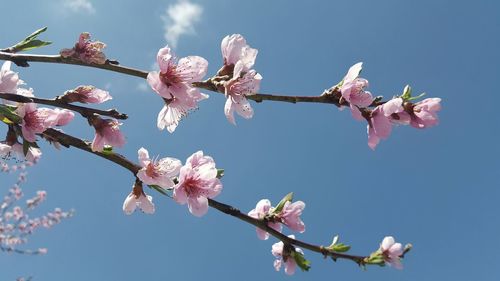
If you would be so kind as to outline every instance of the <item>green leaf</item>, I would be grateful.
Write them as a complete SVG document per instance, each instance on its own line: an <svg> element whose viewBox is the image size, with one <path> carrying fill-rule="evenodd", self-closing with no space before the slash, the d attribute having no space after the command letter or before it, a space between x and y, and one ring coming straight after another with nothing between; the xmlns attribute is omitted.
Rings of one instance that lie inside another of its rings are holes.
<svg viewBox="0 0 500 281"><path fill-rule="evenodd" d="M21 45L19 47L15 47L18 52L21 51L25 51L41 47L46 46L52 44L52 42L48 41L44 41L36 39L37 40L33 40Z"/></svg>
<svg viewBox="0 0 500 281"><path fill-rule="evenodd" d="M38 35L39 35L47 30L47 27L44 27L35 31L20 42L11 47L13 50L13 52L17 52L29 50L36 48L42 47L53 43L48 41L44 41L37 39Z"/></svg>
<svg viewBox="0 0 500 281"><path fill-rule="evenodd" d="M290 201L290 203L293 199L293 192L287 194L278 204L274 209L272 212L277 214L281 212L286 202Z"/></svg>
<svg viewBox="0 0 500 281"><path fill-rule="evenodd" d="M364 261L366 264L376 264L384 267L385 263L382 252L379 250L370 255L367 259L366 257Z"/></svg>
<svg viewBox="0 0 500 281"><path fill-rule="evenodd" d="M10 121L14 123L20 123L22 118L18 116L15 113L15 108L3 105L0 105L0 116L2 116Z"/></svg>
<svg viewBox="0 0 500 281"><path fill-rule="evenodd" d="M224 175L225 170L223 169L217 169L217 173L216 177L219 178L219 179L223 177Z"/></svg>
<svg viewBox="0 0 500 281"><path fill-rule="evenodd" d="M29 142L24 139L23 140L23 152L24 156L26 156L28 152L30 147Z"/></svg>
<svg viewBox="0 0 500 281"><path fill-rule="evenodd" d="M24 39L23 41L28 41L38 38L36 37L47 30L47 27L42 27L44 28L41 28L35 31Z"/></svg>
<svg viewBox="0 0 500 281"><path fill-rule="evenodd" d="M339 239L339 237L337 234L333 239L333 240L330 246L326 247L328 249L339 253L346 252L349 250L350 250L351 246L342 243L338 243Z"/></svg>
<svg viewBox="0 0 500 281"><path fill-rule="evenodd" d="M420 95L413 97L408 98L409 101L419 99L426 95L426 93L421 93Z"/></svg>
<svg viewBox="0 0 500 281"><path fill-rule="evenodd" d="M407 100L411 98L412 89L411 88L409 85L406 85L403 91L403 93L401 97L403 100Z"/></svg>
<svg viewBox="0 0 500 281"><path fill-rule="evenodd" d="M311 266L310 267L311 262L305 258L303 254L296 251L293 251L291 254L297 265L303 271L307 271L309 270Z"/></svg>
<svg viewBox="0 0 500 281"><path fill-rule="evenodd" d="M108 155L113 154L113 147L108 145L105 145L102 151L102 153Z"/></svg>
<svg viewBox="0 0 500 281"><path fill-rule="evenodd" d="M338 252L340 253L349 251L351 247L352 246L341 243L337 243L339 244L334 245L331 249L336 252Z"/></svg>

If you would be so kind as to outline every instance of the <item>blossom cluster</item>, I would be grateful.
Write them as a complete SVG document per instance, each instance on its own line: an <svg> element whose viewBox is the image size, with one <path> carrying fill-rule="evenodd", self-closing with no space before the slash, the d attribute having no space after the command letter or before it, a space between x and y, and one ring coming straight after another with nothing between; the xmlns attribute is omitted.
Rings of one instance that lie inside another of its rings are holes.
<svg viewBox="0 0 500 281"><path fill-rule="evenodd" d="M357 120L366 120L368 123L367 127L368 137L368 145L371 149L375 149L381 139L385 139L389 137L393 125L411 125L412 127L421 129L431 127L438 124L438 120L437 111L441 110L440 102L441 98L428 98L416 103L411 102L419 97L411 97L411 87L406 86L402 95L394 97L385 103L377 104L374 109L367 109L372 106L375 100L370 92L365 90L368 86L368 80L358 77L362 69L362 63L357 63L351 67L346 75L339 85L342 98L349 103L352 115Z"/></svg>
<svg viewBox="0 0 500 281"><path fill-rule="evenodd" d="M0 203L0 251L21 253L28 254L47 254L47 248L41 248L34 250L19 249L19 246L26 244L30 235L40 228L50 228L61 222L64 219L71 217L73 213L72 211L63 211L59 208L55 208L53 211L39 217L30 218L30 213L40 205L46 198L46 192L42 190L37 192L34 197L27 199L24 206L20 205L20 201L24 195L21 186L22 183L26 182L26 173L24 165L19 172L17 181L9 190Z"/></svg>
<svg viewBox="0 0 500 281"><path fill-rule="evenodd" d="M200 217L207 213L209 205L209 199L216 197L222 190L222 184L218 176L218 172L215 162L212 157L204 155L202 151L198 151L189 157L183 166L180 160L168 157L160 159L157 158L151 159L148 152L145 148L140 148L138 151L139 162L142 167L136 175L139 181L134 184L132 192L126 198L123 205L123 211L127 214L131 214L137 208L148 214L154 213L155 209L151 196L146 194L143 190L142 183L163 190L171 190L173 193L173 199L178 203L184 205L186 203L191 214Z"/></svg>
<svg viewBox="0 0 500 281"><path fill-rule="evenodd" d="M290 193L281 200L276 207L273 207L269 199L263 199L258 202L255 208L251 210L248 214L252 218L263 221L268 226L278 232L282 232L282 225L286 226L290 229L302 233L305 231L305 225L301 218L302 213L305 207L305 203L301 201L292 202L293 193ZM285 273L291 275L295 272L297 262L293 255L303 257L303 252L300 248L289 245L285 247L284 243L281 241L272 246L272 253L277 259L274 263L275 270L279 271L284 261ZM270 237L269 233L259 227L256 228L258 238L262 240L266 240ZM295 235L291 235L290 238L295 239Z"/></svg>
<svg viewBox="0 0 500 281"><path fill-rule="evenodd" d="M50 128L64 126L71 122L74 118L74 114L71 110L57 108L53 109L47 108L38 108L36 103L20 103L3 100L3 109L12 111L13 119L19 120L10 120L9 127L9 131L5 140L0 142L0 156L3 160L13 158L21 161L24 160L31 164L36 163L41 156L41 152L36 143L36 135L41 134ZM122 124L115 119L103 118L96 114L86 117L95 130L95 136L91 146L93 151L102 151L106 145L120 147L125 144L125 138L118 127ZM65 94L56 98L57 102L64 104L77 102L98 104L113 99L108 92L89 85L82 85L72 90L65 92ZM0 77L0 92L20 95L26 97L34 97L33 89L27 89L19 87L25 82L20 80L18 74L10 70L11 62L5 62L1 68ZM1 161L2 169L8 169L8 165ZM29 149L24 150L25 143Z"/></svg>
<svg viewBox="0 0 500 281"><path fill-rule="evenodd" d="M181 119L198 106L198 102L209 97L191 84L200 81L207 74L208 62L204 58L197 56L189 56L177 60L170 46L159 49L157 56L159 71L148 72L147 80L152 89L164 99L165 103L157 118L157 127L161 130L166 129L171 133L175 131ZM227 99L224 110L226 118L235 125L234 112L247 119L253 117L253 110L245 96L257 93L262 76L252 69L258 51L248 46L244 37L238 34L224 37L221 46L224 66L219 70L218 76Z"/></svg>

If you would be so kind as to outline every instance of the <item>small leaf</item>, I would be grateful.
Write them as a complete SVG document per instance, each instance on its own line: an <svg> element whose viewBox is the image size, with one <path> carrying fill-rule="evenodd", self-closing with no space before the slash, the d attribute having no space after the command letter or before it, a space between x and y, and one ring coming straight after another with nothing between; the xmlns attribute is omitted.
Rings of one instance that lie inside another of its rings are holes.
<svg viewBox="0 0 500 281"><path fill-rule="evenodd" d="M28 41L38 38L36 37L47 30L47 27L42 27L44 28L41 28L35 31L24 39L23 41Z"/></svg>
<svg viewBox="0 0 500 281"><path fill-rule="evenodd" d="M26 156L28 152L30 147L29 142L24 139L23 140L23 152L24 156Z"/></svg>
<svg viewBox="0 0 500 281"><path fill-rule="evenodd" d="M293 199L293 192L292 192L288 194L278 203L278 205L274 208L273 213L275 213L276 214L281 212L286 202L292 201Z"/></svg>
<svg viewBox="0 0 500 281"><path fill-rule="evenodd" d="M113 147L108 145L105 145L102 151L102 153L108 155L113 154Z"/></svg>
<svg viewBox="0 0 500 281"><path fill-rule="evenodd" d="M47 30L47 27L44 27L35 31L20 42L11 47L14 53L22 51L28 50L45 46L50 44L53 42L39 40L37 39L38 35L39 35Z"/></svg>
<svg viewBox="0 0 500 281"><path fill-rule="evenodd" d="M9 119L4 116L0 115L0 121L8 125L13 124L13 122Z"/></svg>
<svg viewBox="0 0 500 281"><path fill-rule="evenodd" d="M224 175L225 170L223 169L217 169L217 173L216 177L219 178L219 179L223 177Z"/></svg>
<svg viewBox="0 0 500 281"><path fill-rule="evenodd" d="M0 105L0 116L2 116L10 121L14 123L20 123L21 121L21 117L17 116L14 111L15 111L15 108L3 105Z"/></svg>
<svg viewBox="0 0 500 281"><path fill-rule="evenodd" d="M337 243L339 244L334 245L331 249L336 252L343 253L341 252L346 252L350 250L351 246L341 243Z"/></svg>
<svg viewBox="0 0 500 281"><path fill-rule="evenodd" d="M411 88L409 85L406 85L403 91L403 95L402 93L401 98L403 98L403 100L407 100L411 98L412 89Z"/></svg>
<svg viewBox="0 0 500 281"><path fill-rule="evenodd" d="M408 98L409 101L419 99L426 95L426 93L421 93L420 95L413 97Z"/></svg>
<svg viewBox="0 0 500 281"><path fill-rule="evenodd" d="M333 240L330 246L326 247L328 249L332 251L339 252L339 253L346 252L350 250L351 246L342 243L338 243L339 239L339 237L337 234L333 239Z"/></svg>
<svg viewBox="0 0 500 281"><path fill-rule="evenodd" d="M291 255L294 259L298 267L303 271L307 271L309 270L311 266L310 267L311 262L305 258L303 254L296 251L292 251Z"/></svg>
<svg viewBox="0 0 500 281"><path fill-rule="evenodd" d="M48 41L44 41L40 40L36 39L38 40L33 40L21 45L17 47L16 48L17 51L25 51L41 47L46 46L52 44L52 42Z"/></svg>

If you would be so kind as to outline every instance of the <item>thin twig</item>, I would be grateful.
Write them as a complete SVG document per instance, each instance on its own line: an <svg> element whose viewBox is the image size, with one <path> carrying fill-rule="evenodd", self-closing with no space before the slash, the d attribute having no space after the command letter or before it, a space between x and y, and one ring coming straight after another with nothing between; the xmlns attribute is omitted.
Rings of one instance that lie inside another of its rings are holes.
<svg viewBox="0 0 500 281"><path fill-rule="evenodd" d="M128 118L127 114L121 113L114 109L106 110L102 110L81 106L66 103L56 99L47 99L32 97L28 97L20 95L7 93L0 93L0 98L11 101L23 103L33 103L49 105L53 106L68 109L80 113L83 117L88 118L92 117L95 114L112 117L118 119L126 119Z"/></svg>

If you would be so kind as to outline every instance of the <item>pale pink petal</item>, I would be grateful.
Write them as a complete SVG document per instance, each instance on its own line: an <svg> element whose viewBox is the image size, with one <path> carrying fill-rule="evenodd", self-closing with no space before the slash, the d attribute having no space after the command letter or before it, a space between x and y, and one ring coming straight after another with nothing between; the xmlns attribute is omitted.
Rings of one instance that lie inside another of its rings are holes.
<svg viewBox="0 0 500 281"><path fill-rule="evenodd" d="M134 196L131 192L126 198L123 204L123 209L124 213L128 215L132 214L135 210L137 205L136 206L136 201L135 194Z"/></svg>
<svg viewBox="0 0 500 281"><path fill-rule="evenodd" d="M295 260L291 257L289 257L285 263L284 268L285 266L285 273L288 275L292 275L294 274L296 269L296 265Z"/></svg>
<svg viewBox="0 0 500 281"><path fill-rule="evenodd" d="M382 251L386 251L390 249L395 243L395 239L391 236L388 236L384 238L381 244L381 247Z"/></svg>
<svg viewBox="0 0 500 281"><path fill-rule="evenodd" d="M351 66L343 80L345 84L346 83L349 83L353 81L357 78L362 70L362 62L359 62L352 66Z"/></svg>
<svg viewBox="0 0 500 281"><path fill-rule="evenodd" d="M138 200L139 204L139 206L138 206L144 213L149 214L153 214L155 211L155 207L152 201L152 196L148 195L144 196L143 194L142 196L140 196Z"/></svg>
<svg viewBox="0 0 500 281"><path fill-rule="evenodd" d="M376 147L380 141L379 137L376 134L373 128L368 125L367 124L368 138L368 146L373 150L375 150Z"/></svg>
<svg viewBox="0 0 500 281"><path fill-rule="evenodd" d="M385 116L389 116L395 113L399 113L399 112L403 111L403 106L402 108L403 100L402 98L394 98L382 105L382 110Z"/></svg>
<svg viewBox="0 0 500 281"><path fill-rule="evenodd" d="M166 72L168 71L171 64L172 64L172 60L174 60L174 56L169 46L165 46L167 47L161 48L158 52L157 57L157 61L161 72Z"/></svg>
<svg viewBox="0 0 500 281"><path fill-rule="evenodd" d="M276 259L273 264L274 267L276 271L279 271L281 267L282 263L282 260L280 259Z"/></svg>
<svg viewBox="0 0 500 281"><path fill-rule="evenodd" d="M233 105L236 112L242 117L246 119L248 119L252 118L254 113L252 108L248 100L243 96L238 96L234 98L234 100Z"/></svg>
<svg viewBox="0 0 500 281"><path fill-rule="evenodd" d="M96 133L92 143L92 151L102 151L104 147L104 139L100 134Z"/></svg>
<svg viewBox="0 0 500 281"><path fill-rule="evenodd" d="M147 81L151 88L157 93L161 96L165 98L172 98L166 86L161 80L159 76L159 72L153 71L148 73L147 77Z"/></svg>
<svg viewBox="0 0 500 281"><path fill-rule="evenodd" d="M372 126L374 130L378 137L384 139L388 138L390 134L392 129L392 125L390 121L383 113L380 109L375 109L373 113L372 114L371 123L372 121Z"/></svg>
<svg viewBox="0 0 500 281"><path fill-rule="evenodd" d="M359 121L364 120L364 118L361 113L357 106L350 104L351 114L354 119Z"/></svg>
<svg viewBox="0 0 500 281"><path fill-rule="evenodd" d="M188 197L184 187L181 185L176 185L178 186L174 187L173 197L176 202L183 205L187 203L188 199ZM181 168L181 172L182 174L182 170Z"/></svg>
<svg viewBox="0 0 500 281"><path fill-rule="evenodd" d="M370 92L368 91L360 91L360 92L353 94L351 94L350 99L350 103L357 106L361 108L367 107L372 104L373 100L373 98Z"/></svg>
<svg viewBox="0 0 500 281"><path fill-rule="evenodd" d="M227 65L235 64L239 60L242 53L242 49L247 45L246 41L242 35L238 34L233 34L233 35L225 37L222 41L221 45L221 49L224 60L224 64Z"/></svg>
<svg viewBox="0 0 500 281"><path fill-rule="evenodd" d="M58 126L62 126L66 125L73 120L74 116L74 113L66 109L60 109L56 108L55 111L57 115L57 120L55 125Z"/></svg>
<svg viewBox="0 0 500 281"><path fill-rule="evenodd" d="M202 57L196 56L187 56L189 57L181 58L178 63L177 69L184 79L185 82L199 81L206 75L208 67L208 61Z"/></svg>
<svg viewBox="0 0 500 281"><path fill-rule="evenodd" d="M257 227L256 230L257 235L260 240L266 240L270 237L269 233Z"/></svg>
<svg viewBox="0 0 500 281"><path fill-rule="evenodd" d="M194 197L188 197L188 207L190 212L195 216L200 217L206 214L208 210L208 199L205 197L199 196L201 197L192 198Z"/></svg>
<svg viewBox="0 0 500 281"><path fill-rule="evenodd" d="M145 148L141 147L138 151L138 156L139 162L143 168L144 167L146 166L150 163L150 159L148 151Z"/></svg>
<svg viewBox="0 0 500 281"><path fill-rule="evenodd" d="M224 112L228 121L234 125L236 125L235 119L234 116L235 107L234 106L233 98L231 96L226 99L225 107L224 108Z"/></svg>

